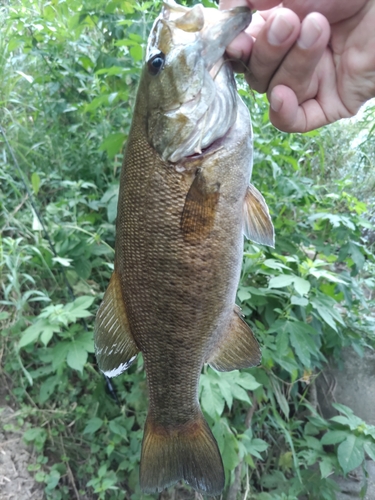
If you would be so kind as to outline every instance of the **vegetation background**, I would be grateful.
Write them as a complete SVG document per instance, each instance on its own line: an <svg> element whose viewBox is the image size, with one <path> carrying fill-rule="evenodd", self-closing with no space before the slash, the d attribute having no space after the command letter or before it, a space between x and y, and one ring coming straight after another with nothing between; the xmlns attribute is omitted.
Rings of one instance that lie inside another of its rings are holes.
<svg viewBox="0 0 375 500"><path fill-rule="evenodd" d="M139 492L138 469L142 431L147 405L146 383L141 359L122 376L112 381L118 398L108 393L105 380L98 371L93 353L92 329L95 314L112 272L118 185L123 145L128 133L147 34L161 2L121 0L13 0L0 6L0 229L0 360L0 384L8 389L8 401L18 408L17 419L4 430L22 430L24 440L35 448L35 461L29 465L48 500L83 499L151 499ZM315 380L329 358L339 360L342 348L350 346L360 355L375 345L374 223L375 219L375 105L369 105L360 118L303 135L281 133L270 126L265 98L251 94L239 78L239 91L251 110L255 134L253 182L267 200L277 233L275 250L246 242L238 303L263 346L263 364L255 369L220 374L206 367L201 378L201 404L223 454L227 480L226 499L234 500L238 497L263 500L334 499L336 485L330 478L332 473L345 474L364 463L365 455L375 460L375 427L362 422L349 408L336 404L339 415L327 421L320 415L315 396Z"/></svg>

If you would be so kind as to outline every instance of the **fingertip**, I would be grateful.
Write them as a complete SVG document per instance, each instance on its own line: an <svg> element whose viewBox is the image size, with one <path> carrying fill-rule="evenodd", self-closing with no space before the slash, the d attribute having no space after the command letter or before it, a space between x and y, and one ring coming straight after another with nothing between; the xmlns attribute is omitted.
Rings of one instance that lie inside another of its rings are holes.
<svg viewBox="0 0 375 500"><path fill-rule="evenodd" d="M283 105L284 102L282 96L279 95L273 90L270 95L269 99L269 103L272 110L276 113L278 113L281 109Z"/></svg>
<svg viewBox="0 0 375 500"><path fill-rule="evenodd" d="M316 44L322 45L322 44L326 45L328 42L330 34L330 26L326 18L322 15L316 12L314 12L305 17L302 23L300 35L297 43L300 48L304 50L312 48Z"/></svg>
<svg viewBox="0 0 375 500"><path fill-rule="evenodd" d="M283 85L278 85L272 89L268 97L270 105L270 120L275 127L284 132L291 132L304 131L304 125L298 122L298 101L294 92L289 88Z"/></svg>
<svg viewBox="0 0 375 500"><path fill-rule="evenodd" d="M229 59L242 62L244 66L241 71L244 72L246 68L245 66L250 56L254 42L252 37L246 32L241 32L229 45L226 50L227 55Z"/></svg>

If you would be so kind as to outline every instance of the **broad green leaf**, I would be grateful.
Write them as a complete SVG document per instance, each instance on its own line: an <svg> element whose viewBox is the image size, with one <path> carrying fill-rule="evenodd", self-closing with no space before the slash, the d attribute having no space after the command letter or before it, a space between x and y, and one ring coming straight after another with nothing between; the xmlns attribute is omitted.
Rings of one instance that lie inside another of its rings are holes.
<svg viewBox="0 0 375 500"><path fill-rule="evenodd" d="M76 346L80 347L91 353L93 353L95 350L94 346L93 333L89 331L82 333L74 338L74 342Z"/></svg>
<svg viewBox="0 0 375 500"><path fill-rule="evenodd" d="M232 433L227 433L224 437L224 449L222 455L224 466L227 471L233 471L239 462L239 458L237 450L237 441L235 437Z"/></svg>
<svg viewBox="0 0 375 500"><path fill-rule="evenodd" d="M115 155L121 152L121 149L125 139L125 135L122 133L118 132L110 135L102 142L99 148L101 150L106 151L108 156L111 160Z"/></svg>
<svg viewBox="0 0 375 500"><path fill-rule="evenodd" d="M290 341L298 357L301 361L304 366L308 368L311 366L311 354L318 354L318 349L314 341L311 337L310 327L306 328L307 325L301 322L289 322L288 327L290 334Z"/></svg>
<svg viewBox="0 0 375 500"><path fill-rule="evenodd" d="M237 384L244 388L248 390L253 391L257 389L262 386L256 380L253 375L250 374L245 372L239 372L239 376L237 380L236 379Z"/></svg>
<svg viewBox="0 0 375 500"><path fill-rule="evenodd" d="M237 290L237 295L240 301L243 302L250 299L251 297L251 295L247 288L240 287L238 291Z"/></svg>
<svg viewBox="0 0 375 500"><path fill-rule="evenodd" d="M345 474L346 474L357 467L363 462L364 458L364 444L363 440L358 438L354 435L349 435L338 447L337 452L338 460Z"/></svg>
<svg viewBox="0 0 375 500"><path fill-rule="evenodd" d="M293 295L291 298L291 304L295 305L299 305L300 306L305 307L308 305L309 301L304 297L298 297Z"/></svg>
<svg viewBox="0 0 375 500"><path fill-rule="evenodd" d="M81 372L83 371L83 368L87 360L88 354L86 350L76 345L72 341L72 344L67 354L67 363L71 368Z"/></svg>
<svg viewBox="0 0 375 500"><path fill-rule="evenodd" d="M279 261L275 259L266 259L263 263L263 265L267 266L269 268L278 270L282 271L282 269L285 269L290 271L290 268Z"/></svg>
<svg viewBox="0 0 375 500"><path fill-rule="evenodd" d="M364 445L364 449L365 451L371 459L371 460L375 461L375 442L365 441Z"/></svg>
<svg viewBox="0 0 375 500"><path fill-rule="evenodd" d="M220 393L218 387L211 384L207 376L201 375L201 384L202 388L201 393L201 403L202 407L207 414L214 419L221 415L224 409L225 401L223 397Z"/></svg>
<svg viewBox="0 0 375 500"><path fill-rule="evenodd" d="M307 294L310 290L311 286L310 282L304 279L297 276L294 279L294 287L297 292L302 296Z"/></svg>
<svg viewBox="0 0 375 500"><path fill-rule="evenodd" d="M23 334L19 342L19 347L23 347L31 343L36 341L38 339L44 328L49 323L45 320L38 320L38 321L26 329Z"/></svg>
<svg viewBox="0 0 375 500"><path fill-rule="evenodd" d="M89 296L81 296L77 298L76 298L72 304L73 304L73 309L79 308L83 309L87 309L91 306L94 301L95 297Z"/></svg>
<svg viewBox="0 0 375 500"><path fill-rule="evenodd" d="M143 58L143 53L142 46L140 45L134 45L129 49L130 54L134 60L135 61L141 61Z"/></svg>
<svg viewBox="0 0 375 500"><path fill-rule="evenodd" d="M103 420L98 417L94 417L89 420L88 421L84 430L83 429L83 434L93 434L102 427L103 423Z"/></svg>
<svg viewBox="0 0 375 500"><path fill-rule="evenodd" d="M55 490L58 483L61 477L61 475L59 471L55 469L54 469L49 472L49 473L46 479L46 491L50 492L51 491Z"/></svg>
<svg viewBox="0 0 375 500"><path fill-rule="evenodd" d="M272 277L269 282L268 288L282 288L290 285L294 282L295 276L287 275L280 275L278 276Z"/></svg>
<svg viewBox="0 0 375 500"><path fill-rule="evenodd" d="M334 470L334 466L331 459L327 456L320 461L319 462L319 467L321 475L322 478L326 478L332 474Z"/></svg>
<svg viewBox="0 0 375 500"><path fill-rule="evenodd" d="M340 424L349 426L351 430L354 430L358 428L364 424L363 420L358 417L354 415L350 415L347 417L340 415L338 416L332 417L331 420Z"/></svg>
<svg viewBox="0 0 375 500"><path fill-rule="evenodd" d="M64 362L65 362L69 351L71 347L71 341L60 341L53 349L53 356L52 365L54 369L56 369Z"/></svg>
<svg viewBox="0 0 375 500"><path fill-rule="evenodd" d="M54 325L48 324L43 331L40 337L41 342L42 342L46 347L52 338L54 333L60 332L60 328L56 325Z"/></svg>
<svg viewBox="0 0 375 500"><path fill-rule="evenodd" d="M243 388L236 384L233 384L232 387L232 393L235 399L237 399L248 403L251 404L250 398L249 397L247 393Z"/></svg>
<svg viewBox="0 0 375 500"><path fill-rule="evenodd" d="M117 422L116 420L111 420L113 421L110 421L108 426L109 430L115 434L119 435L122 437L126 439L127 437L127 429Z"/></svg>
<svg viewBox="0 0 375 500"><path fill-rule="evenodd" d="M341 442L347 438L349 434L348 431L340 430L330 430L325 433L321 439L321 443L324 445L329 445L336 444Z"/></svg>
<svg viewBox="0 0 375 500"><path fill-rule="evenodd" d="M56 386L59 382L59 380L58 376L53 376L48 378L42 383L40 387L39 398L39 402L40 404L44 404L49 398L54 391Z"/></svg>

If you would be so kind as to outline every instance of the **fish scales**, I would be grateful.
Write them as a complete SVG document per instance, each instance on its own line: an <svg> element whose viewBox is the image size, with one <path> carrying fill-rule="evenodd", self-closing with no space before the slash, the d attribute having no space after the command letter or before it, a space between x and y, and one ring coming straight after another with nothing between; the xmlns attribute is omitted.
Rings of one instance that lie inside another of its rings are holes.
<svg viewBox="0 0 375 500"><path fill-rule="evenodd" d="M109 376L118 375L134 361L138 352L142 352L148 382L149 406L142 446L140 473L141 488L146 492L159 492L182 478L198 491L211 495L220 494L224 486L224 470L218 446L202 414L198 399L199 378L204 362L221 371L253 366L260 362L260 350L257 342L235 305L236 292L242 263L243 234L265 244L273 244L273 228L263 197L249 182L252 166L252 142L249 112L237 95L232 70L223 58L225 47L250 21L250 11L244 7L222 12L196 6L191 9L167 2L150 35L146 62L141 77L121 175L117 222L114 272L96 318L95 343L99 368Z"/></svg>
<svg viewBox="0 0 375 500"><path fill-rule="evenodd" d="M115 268L121 270L122 280L122 290L129 320L134 329L133 334L144 357L150 390L150 409L160 423L168 424L179 415L182 394L190 412L196 409L198 380L202 365L218 339L229 326L240 272L242 249L242 208L251 166L249 161L243 157L249 146L250 129L241 130L244 148L238 148L238 154L222 149L204 161L214 164L227 160L227 171L223 172L219 165L217 177L221 190L214 226L209 236L201 241L186 242L180 227L181 216L191 181L191 173L174 173L168 163L155 156L147 141L141 141L145 135L140 118L142 102L137 108L137 119L141 122L130 135L137 138L129 142L127 153L128 161L122 175L119 205L121 211L117 228L118 242ZM190 419L188 412L180 415L182 422ZM247 172L242 168L245 159L248 164ZM182 392L172 389L183 385ZM145 171L143 165L153 165ZM225 244L222 235L227 233ZM237 209L233 209L233 204L237 204ZM166 384L170 390L166 393Z"/></svg>

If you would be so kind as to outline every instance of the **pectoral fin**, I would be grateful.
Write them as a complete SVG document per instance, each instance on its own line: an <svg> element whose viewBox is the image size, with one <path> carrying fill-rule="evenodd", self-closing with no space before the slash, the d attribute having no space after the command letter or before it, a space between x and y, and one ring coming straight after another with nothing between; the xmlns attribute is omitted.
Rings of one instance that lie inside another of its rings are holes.
<svg viewBox="0 0 375 500"><path fill-rule="evenodd" d="M98 364L101 371L105 373L108 377L113 377L118 375L128 368L135 359L139 351L131 335L123 300L119 276L115 271L112 275L110 282L96 316L94 335L95 350Z"/></svg>
<svg viewBox="0 0 375 500"><path fill-rule="evenodd" d="M230 326L230 331L225 334L221 343L215 350L207 361L213 368L219 371L230 371L243 368L247 368L259 365L261 358L261 353L259 345L250 328L242 318L239 307L235 306L232 316Z"/></svg>
<svg viewBox="0 0 375 500"><path fill-rule="evenodd" d="M209 234L213 227L215 218L217 205L220 195L219 190L221 185L217 183L208 183L200 170L195 177L186 197L185 203L181 219L181 228L183 232L185 240L191 242L198 241L205 238Z"/></svg>
<svg viewBox="0 0 375 500"><path fill-rule="evenodd" d="M254 186L250 184L247 189L244 204L244 233L247 238L257 243L269 246L274 247L274 229L267 205L262 195Z"/></svg>

